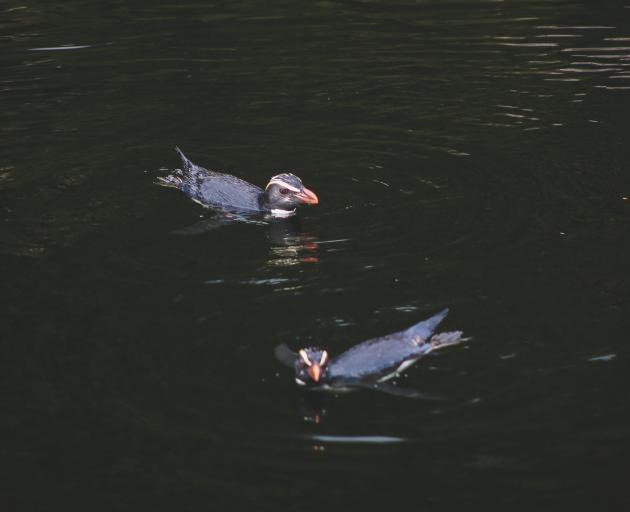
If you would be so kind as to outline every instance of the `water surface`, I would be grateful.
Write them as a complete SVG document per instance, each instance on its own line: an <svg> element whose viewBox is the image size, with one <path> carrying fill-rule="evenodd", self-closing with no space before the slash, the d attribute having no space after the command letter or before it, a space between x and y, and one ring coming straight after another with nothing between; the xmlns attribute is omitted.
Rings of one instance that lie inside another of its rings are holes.
<svg viewBox="0 0 630 512"><path fill-rule="evenodd" d="M629 505L623 488L630 445L628 390L630 155L627 122L630 103L630 5L557 0L502 2L237 2L4 2L0 19L0 179L2 311L0 360L3 500L14 510L43 510L72 506L100 510L318 510L406 503L414 508L456 510L473 507L556 509ZM406 372L399 384L446 398L437 403L364 392L313 400L301 395L271 352L276 344L323 344L336 354L357 342L406 327L447 306L452 309L445 328L465 330L474 340L426 359ZM175 144L199 165L229 171L261 186L278 170L293 170L322 200L291 221L214 226L212 214L176 192L155 186L155 178L178 165Z"/></svg>

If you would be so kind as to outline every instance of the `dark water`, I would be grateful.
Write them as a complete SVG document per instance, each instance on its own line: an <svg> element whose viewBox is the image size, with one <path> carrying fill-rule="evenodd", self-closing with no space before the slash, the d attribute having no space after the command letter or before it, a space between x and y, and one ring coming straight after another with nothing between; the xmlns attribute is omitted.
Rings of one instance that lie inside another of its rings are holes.
<svg viewBox="0 0 630 512"><path fill-rule="evenodd" d="M410 510L618 508L628 504L630 312L630 175L630 3L561 1L484 2L338 1L276 3L68 1L9 2L0 3L0 180L2 308L0 370L0 486L5 510L357 510L407 505ZM439 404L365 392L312 402L298 392L289 373L272 358L275 344L324 344L335 354L359 341L406 327L447 305L452 312L444 326L463 329L474 341L428 358L406 372L402 384L445 397ZM176 143L199 165L229 170L261 186L276 170L293 170L319 195L320 206L301 210L298 223L241 224L212 229L197 223L213 216L175 191L154 186L155 177L177 166Z"/></svg>

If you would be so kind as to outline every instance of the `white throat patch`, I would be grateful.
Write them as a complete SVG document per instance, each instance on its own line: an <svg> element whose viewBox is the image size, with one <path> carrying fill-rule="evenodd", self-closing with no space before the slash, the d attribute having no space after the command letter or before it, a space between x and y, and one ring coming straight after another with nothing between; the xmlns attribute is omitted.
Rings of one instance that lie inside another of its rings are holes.
<svg viewBox="0 0 630 512"><path fill-rule="evenodd" d="M295 207L293 210L273 209L271 211L271 216L276 217L288 217L293 215L296 211Z"/></svg>

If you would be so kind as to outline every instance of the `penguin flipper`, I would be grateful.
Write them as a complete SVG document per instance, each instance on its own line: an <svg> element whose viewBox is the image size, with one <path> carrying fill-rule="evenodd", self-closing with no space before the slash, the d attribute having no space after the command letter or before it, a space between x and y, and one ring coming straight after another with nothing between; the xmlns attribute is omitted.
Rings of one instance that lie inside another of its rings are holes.
<svg viewBox="0 0 630 512"><path fill-rule="evenodd" d="M162 177L158 177L156 183L161 186L172 188L181 189L187 174L191 169L194 164L189 160L187 158L179 148L175 146L175 150L180 157L182 165L182 169L174 169L171 174Z"/></svg>
<svg viewBox="0 0 630 512"><path fill-rule="evenodd" d="M281 344L274 348L274 355L279 362L290 368L294 368L294 364L297 357L297 354L293 351L285 344Z"/></svg>
<svg viewBox="0 0 630 512"><path fill-rule="evenodd" d="M471 339L470 337L462 337L464 331L451 331L447 332L441 332L432 336L429 340L432 346L432 350L434 350L449 346L458 344L467 341Z"/></svg>
<svg viewBox="0 0 630 512"><path fill-rule="evenodd" d="M179 170L174 170L171 174L161 177L157 177L156 184L164 187L180 189L183 183L182 172Z"/></svg>

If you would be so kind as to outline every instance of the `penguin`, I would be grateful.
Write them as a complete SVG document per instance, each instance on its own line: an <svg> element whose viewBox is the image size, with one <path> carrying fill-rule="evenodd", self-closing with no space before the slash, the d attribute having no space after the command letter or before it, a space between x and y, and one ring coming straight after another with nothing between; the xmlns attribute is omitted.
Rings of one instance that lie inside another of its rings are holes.
<svg viewBox="0 0 630 512"><path fill-rule="evenodd" d="M318 204L319 200L316 194L304 186L300 178L293 174L285 172L271 177L264 190L259 187L232 175L208 170L195 164L187 158L178 147L174 148L181 158L181 168L166 176L158 178L158 184L180 190L191 199L203 206L223 211L257 215L268 215L272 217L288 217L295 214L297 207L303 204L312 205Z"/></svg>

